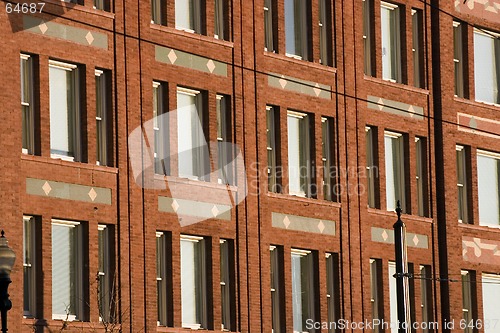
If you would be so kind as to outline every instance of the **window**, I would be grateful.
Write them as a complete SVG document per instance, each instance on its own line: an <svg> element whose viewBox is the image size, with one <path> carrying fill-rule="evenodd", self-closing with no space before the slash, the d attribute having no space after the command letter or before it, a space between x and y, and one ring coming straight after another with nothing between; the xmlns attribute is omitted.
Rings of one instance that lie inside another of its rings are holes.
<svg viewBox="0 0 500 333"><path fill-rule="evenodd" d="M423 14L422 10L418 9L411 9L412 19L412 43L413 65L414 86L420 88L425 88L424 67L424 54L423 31Z"/></svg>
<svg viewBox="0 0 500 333"><path fill-rule="evenodd" d="M214 29L215 29L214 33L214 37L218 39L225 40L229 40L228 26L226 18L228 11L227 5L228 7L228 0L215 0L215 11L214 24L215 22Z"/></svg>
<svg viewBox="0 0 500 333"><path fill-rule="evenodd" d="M37 283L36 273L37 267L37 239L35 225L35 218L31 216L23 216L23 271L24 289L23 294L24 302L24 316L32 318L36 316L36 305Z"/></svg>
<svg viewBox="0 0 500 333"><path fill-rule="evenodd" d="M151 0L151 23L162 25L166 25L166 11L165 4L166 6L166 1L162 0Z"/></svg>
<svg viewBox="0 0 500 333"><path fill-rule="evenodd" d="M420 265L420 277L421 303L422 321L420 322L427 324L426 326L422 325L422 333L431 333L430 325L433 321L432 300L432 272L430 266Z"/></svg>
<svg viewBox="0 0 500 333"><path fill-rule="evenodd" d="M217 164L218 174L218 182L221 184L234 184L232 165L232 151L233 147L230 143L232 140L231 126L230 97L223 95L216 95L216 107L217 129L218 153L218 160Z"/></svg>
<svg viewBox="0 0 500 333"><path fill-rule="evenodd" d="M221 330L226 331L234 330L233 313L232 308L235 307L234 303L232 279L234 267L233 266L233 242L229 240L220 239L220 275L221 297Z"/></svg>
<svg viewBox="0 0 500 333"><path fill-rule="evenodd" d="M115 286L114 269L112 263L112 258L114 258L114 237L113 226L100 224L98 227L98 303L100 320L106 323L114 322L114 316L113 314L115 302L114 295L115 297Z"/></svg>
<svg viewBox="0 0 500 333"><path fill-rule="evenodd" d="M96 161L98 165L111 166L111 156L109 147L111 146L112 141L110 137L111 129L109 125L111 118L109 103L110 95L109 90L110 82L108 77L110 73L100 70L95 70L96 99L96 154L97 152Z"/></svg>
<svg viewBox="0 0 500 333"><path fill-rule="evenodd" d="M108 0L94 0L93 3L94 10L95 9L107 11L110 11L110 1Z"/></svg>
<svg viewBox="0 0 500 333"><path fill-rule="evenodd" d="M198 180L204 180L207 176L209 167L208 154L208 149L204 135L203 124L205 120L204 107L202 101L202 92L183 88L177 88L177 113L178 147L178 163L179 177L183 177Z"/></svg>
<svg viewBox="0 0 500 333"><path fill-rule="evenodd" d="M164 232L156 232L156 269L157 291L157 307L158 317L157 322L159 326L173 326L171 319L170 309L172 308L171 303L172 294L171 293L171 282L169 273L171 270L171 237L170 233Z"/></svg>
<svg viewBox="0 0 500 333"><path fill-rule="evenodd" d="M309 116L303 113L288 111L287 115L288 139L288 161L289 183L289 193L294 195L303 196L311 196L309 189L311 182L311 173L310 169L311 161L311 148L309 130Z"/></svg>
<svg viewBox="0 0 500 333"><path fill-rule="evenodd" d="M169 143L170 145L169 134L169 113L165 111L168 104L166 97L168 93L166 84L158 82L153 82L153 120L154 142L154 168L155 174L168 175L170 174Z"/></svg>
<svg viewBox="0 0 500 333"><path fill-rule="evenodd" d="M498 174L500 171L499 166L500 158L500 154L478 150L477 155L478 192L479 210L479 224L489 226L500 226L499 178Z"/></svg>
<svg viewBox="0 0 500 333"><path fill-rule="evenodd" d="M381 286L382 280L381 272L382 268L381 259L370 259L370 281L371 299L370 297L372 316L372 321L377 320L381 321L384 316L383 313L383 307L384 301L383 294ZM378 333L382 332L380 325L376 325L372 328L374 333Z"/></svg>
<svg viewBox="0 0 500 333"><path fill-rule="evenodd" d="M265 50L271 52L277 52L277 44L276 39L277 33L275 28L276 24L276 20L274 16L275 10L275 0L265 0L264 9L264 22L265 44Z"/></svg>
<svg viewBox="0 0 500 333"><path fill-rule="evenodd" d="M321 118L322 124L322 152L323 174L323 187L324 199L330 201L336 201L336 175L337 171L335 161L335 156L334 149L335 145L334 140L334 127L333 118L323 117Z"/></svg>
<svg viewBox="0 0 500 333"><path fill-rule="evenodd" d="M457 180L458 206L458 222L469 223L469 203L468 194L467 169L468 171L467 162L467 156L465 147L456 145L456 158Z"/></svg>
<svg viewBox="0 0 500 333"><path fill-rule="evenodd" d="M362 6L363 24L363 38L364 60L364 73L367 75L373 76L374 72L373 65L376 63L373 60L373 54L372 45L374 45L373 26L374 25L373 18L374 14L373 5L373 0L363 0Z"/></svg>
<svg viewBox="0 0 500 333"><path fill-rule="evenodd" d="M314 321L315 315L315 301L317 298L315 295L316 284L314 271L315 267L314 258L312 251L292 249L291 253L292 281L292 298L293 320L293 332L305 332L307 319Z"/></svg>
<svg viewBox="0 0 500 333"><path fill-rule="evenodd" d="M500 276L495 274L482 274L482 289L483 311L483 317L484 323L498 323L498 301L500 297ZM495 324L489 325L484 325L484 333L493 333L497 332L497 328Z"/></svg>
<svg viewBox="0 0 500 333"><path fill-rule="evenodd" d="M280 192L280 185L281 179L280 175L278 171L278 167L280 164L280 152L279 119L279 108L272 106L266 106L266 122L267 144L268 177L268 190L271 192Z"/></svg>
<svg viewBox="0 0 500 333"><path fill-rule="evenodd" d="M202 9L202 0L175 0L175 25L177 29L183 30L200 34L202 33Z"/></svg>
<svg viewBox="0 0 500 333"><path fill-rule="evenodd" d="M398 199L401 203L401 207L404 213L405 211L406 204L405 197L405 185L406 181L405 177L404 156L405 156L404 149L404 137L402 134L385 131L385 156L386 178L386 203L388 211L395 211Z"/></svg>
<svg viewBox="0 0 500 333"><path fill-rule="evenodd" d="M311 8L309 0L284 0L285 22L285 33L286 55L299 59L309 60L309 24L308 20L310 8Z"/></svg>
<svg viewBox="0 0 500 333"><path fill-rule="evenodd" d="M462 285L462 305L463 319L467 324L464 329L464 333L472 333L474 325L473 322L474 318L473 309L473 301L472 284L474 280L473 272L469 271L461 271Z"/></svg>
<svg viewBox="0 0 500 333"><path fill-rule="evenodd" d="M365 127L366 156L367 184L368 207L373 208L379 208L376 195L378 172L378 168L375 159L377 155L377 133L376 128L370 127Z"/></svg>
<svg viewBox="0 0 500 333"><path fill-rule="evenodd" d="M390 3L382 2L381 5L381 29L382 51L382 78L388 80L395 82L402 82L401 56L400 52L401 48L400 25L400 19L399 6Z"/></svg>
<svg viewBox="0 0 500 333"><path fill-rule="evenodd" d="M415 139L416 165L416 173L417 195L417 200L418 216L428 216L428 206L427 179L427 150L426 139L417 137Z"/></svg>
<svg viewBox="0 0 500 333"><path fill-rule="evenodd" d="M394 276L396 273L396 264L393 262L389 262L388 265L389 290L390 310L390 323L397 323L398 321L397 295L397 280ZM394 326L390 328L390 333L398 333L397 325L391 325Z"/></svg>
<svg viewBox="0 0 500 333"><path fill-rule="evenodd" d="M53 219L52 222L52 318L63 320L85 320L84 307L85 303L84 290L84 271L83 267L87 267L84 261L84 238L83 225L79 222L57 220Z"/></svg>
<svg viewBox="0 0 500 333"><path fill-rule="evenodd" d="M320 63L327 66L332 66L333 62L332 33L332 1L326 0L319 0L319 37L320 59Z"/></svg>
<svg viewBox="0 0 500 333"><path fill-rule="evenodd" d="M272 333L285 333L283 314L284 306L284 290L282 289L284 285L283 276L283 248L281 247L270 245L270 261L271 265L270 269L271 277L271 291L272 313Z"/></svg>
<svg viewBox="0 0 500 333"><path fill-rule="evenodd" d="M475 91L475 100L489 103L500 104L500 34L474 29L474 69Z"/></svg>
<svg viewBox="0 0 500 333"><path fill-rule="evenodd" d="M335 323L339 319L340 309L340 301L339 278L339 269L338 254L326 253L326 266L327 288L327 303L328 323ZM329 332L335 332L333 325L329 325Z"/></svg>
<svg viewBox="0 0 500 333"><path fill-rule="evenodd" d="M35 154L35 119L34 112L35 114L34 86L33 59L31 55L21 54L20 59L21 90L22 125L22 152L25 154Z"/></svg>
<svg viewBox="0 0 500 333"><path fill-rule="evenodd" d="M80 101L78 79L78 67L74 65L58 62L50 60L49 65L50 97L50 137L51 157L56 158L73 161L73 160L80 161L81 157L80 146Z"/></svg>
<svg viewBox="0 0 500 333"><path fill-rule="evenodd" d="M205 240L201 237L181 235L181 287L182 327L186 328L197 329L203 328L208 329L207 310L207 288L209 284L207 282L207 267L205 249Z"/></svg>
<svg viewBox="0 0 500 333"><path fill-rule="evenodd" d="M459 97L465 97L465 77L464 75L466 62L465 61L463 37L464 38L464 24L459 22L455 21L453 23L453 31L454 53L454 63L455 85L455 95Z"/></svg>

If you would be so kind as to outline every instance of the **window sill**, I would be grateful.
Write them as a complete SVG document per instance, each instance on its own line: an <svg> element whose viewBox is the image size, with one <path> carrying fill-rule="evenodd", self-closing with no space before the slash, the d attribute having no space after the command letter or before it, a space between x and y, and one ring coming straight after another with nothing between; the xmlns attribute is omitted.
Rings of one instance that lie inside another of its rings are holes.
<svg viewBox="0 0 500 333"><path fill-rule="evenodd" d="M303 197L291 194L285 194L270 192L268 192L267 195L269 198L286 200L304 203L324 206L331 207L341 208L341 203L330 201L318 199Z"/></svg>
<svg viewBox="0 0 500 333"><path fill-rule="evenodd" d="M498 111L500 107L500 104L496 104L479 101L467 99L463 97L459 97L455 95L454 97L454 101L473 106L478 107L490 109L494 111Z"/></svg>
<svg viewBox="0 0 500 333"><path fill-rule="evenodd" d="M364 74L364 78L366 81L373 82L378 84L382 84L393 87L410 91L426 95L429 95L429 90L412 86L410 85L405 84L396 82L392 82L388 80L375 77Z"/></svg>
<svg viewBox="0 0 500 333"><path fill-rule="evenodd" d="M221 184L214 182L208 182L201 180L196 180L187 178L183 178L172 176L166 176L155 174L154 176L154 180L163 182L167 181L168 183L181 184L192 186L203 187L222 190L227 190L228 188L232 192L237 192L239 187L232 185Z"/></svg>
<svg viewBox="0 0 500 333"><path fill-rule="evenodd" d="M43 1L49 4L69 10L74 10L104 17L112 19L115 19L115 14L113 13L102 10L96 9L92 7L88 7L83 5L75 4L70 3L59 0L45 0Z"/></svg>
<svg viewBox="0 0 500 333"><path fill-rule="evenodd" d="M150 28L154 30L166 32L181 36L187 37L192 39L204 41L223 46L229 48L234 48L234 43L229 41L223 40L213 37L192 32L188 32L188 31L162 25L153 23L150 23Z"/></svg>
<svg viewBox="0 0 500 333"><path fill-rule="evenodd" d="M292 56L283 55L275 52L269 51L264 50L263 55L266 57L272 58L280 60L284 60L298 65L312 67L321 70L326 71L337 74L337 68L328 66L306 60L300 60Z"/></svg>
<svg viewBox="0 0 500 333"><path fill-rule="evenodd" d="M411 221L429 223L434 223L434 219L429 217L423 217L418 215L414 215L402 213L402 220L405 221L409 220ZM389 211L380 209L372 208L367 208L367 213L372 214L379 215L389 217L394 219L394 223L397 219L397 214L393 211Z"/></svg>
<svg viewBox="0 0 500 333"><path fill-rule="evenodd" d="M460 228L462 228L468 230L478 231L487 232L500 233L500 225L496 226L492 225L482 225L472 224L462 223L458 223Z"/></svg>
<svg viewBox="0 0 500 333"><path fill-rule="evenodd" d="M66 166L76 168L92 170L105 172L114 174L118 174L118 168L112 167L102 166L84 163L78 162L65 161L60 159L56 159L39 156L35 155L31 155L21 154L21 160L30 161L40 163L50 164L57 165Z"/></svg>

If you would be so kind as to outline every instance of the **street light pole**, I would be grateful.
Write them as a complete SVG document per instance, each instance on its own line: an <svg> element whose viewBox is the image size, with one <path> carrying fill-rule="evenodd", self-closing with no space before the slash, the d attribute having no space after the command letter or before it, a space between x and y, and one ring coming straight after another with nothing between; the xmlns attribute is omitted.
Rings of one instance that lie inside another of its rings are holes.
<svg viewBox="0 0 500 333"><path fill-rule="evenodd" d="M406 239L406 227L401 218L402 209L401 209L399 200L398 199L396 211L398 218L397 222L393 225L394 231L395 249L396 269L396 273L394 277L396 278L397 294L398 331L400 333L407 333L411 332L410 325L409 288L408 275L407 250Z"/></svg>
<svg viewBox="0 0 500 333"><path fill-rule="evenodd" d="M3 230L2 229L0 239L0 305L1 323L2 321L1 329L2 333L8 333L7 324L7 313L12 307L12 303L9 298L8 289L9 285L11 282L10 275L16 256L12 249L9 246Z"/></svg>

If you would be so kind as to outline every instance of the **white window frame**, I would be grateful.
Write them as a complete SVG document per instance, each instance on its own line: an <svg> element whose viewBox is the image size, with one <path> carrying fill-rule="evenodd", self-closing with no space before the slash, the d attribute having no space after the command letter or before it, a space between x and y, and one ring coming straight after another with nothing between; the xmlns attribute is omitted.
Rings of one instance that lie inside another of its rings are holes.
<svg viewBox="0 0 500 333"><path fill-rule="evenodd" d="M375 173L377 168L375 164L375 158L374 143L376 142L376 138L374 138L374 128L367 126L365 128L366 152L366 156L367 186L367 196L368 208L376 208L376 196L375 189L376 185L375 180L376 176Z"/></svg>
<svg viewBox="0 0 500 333"><path fill-rule="evenodd" d="M278 129L276 125L276 118L279 114L277 107L266 105L266 126L267 148L267 162L268 184L268 192L279 192L279 188L278 169L278 155L279 153L276 140L277 139Z"/></svg>
<svg viewBox="0 0 500 333"><path fill-rule="evenodd" d="M218 144L217 155L218 184L234 184L232 165L231 146L230 147L231 137L231 129L232 127L230 123L231 119L230 109L231 110L229 105L230 97L226 95L216 94L216 107L217 129L217 140Z"/></svg>
<svg viewBox="0 0 500 333"><path fill-rule="evenodd" d="M151 8L151 22L152 24L165 25L165 16L164 9L165 9L164 5L166 0L151 0L150 4Z"/></svg>
<svg viewBox="0 0 500 333"><path fill-rule="evenodd" d="M282 329L282 324L281 320L282 314L282 296L281 296L284 291L281 282L282 277L281 276L282 272L280 270L281 264L283 259L279 250L277 246L270 245L269 249L270 253L270 277L271 305L272 327L272 333L281 333Z"/></svg>
<svg viewBox="0 0 500 333"><path fill-rule="evenodd" d="M330 201L336 201L336 194L335 180L332 175L332 171L336 173L335 157L332 151L335 145L332 139L333 129L333 118L328 117L321 117L322 133L322 150L323 184L323 191L324 199Z"/></svg>
<svg viewBox="0 0 500 333"><path fill-rule="evenodd" d="M402 68L401 45L400 18L401 20L400 6L390 3L382 1L380 7L381 11L385 9L392 11L392 15L394 15L394 21L390 22L391 26L389 28L391 29L390 36L386 36L386 38L389 38L389 43L392 48L392 54L390 55L391 77L384 77L384 61L382 61L382 79L392 82L402 82ZM382 40L384 39L383 26L381 23L381 36ZM382 49L382 57L383 55L383 51ZM383 43L382 46L383 49Z"/></svg>
<svg viewBox="0 0 500 333"><path fill-rule="evenodd" d="M52 313L52 319L57 320L74 321L80 319L82 310L83 294L82 286L83 280L82 271L83 261L83 254L81 250L82 237L83 237L81 230L81 222L64 220L56 219L52 219L51 224L52 228L55 226L60 226L64 227L75 228L77 233L76 238L78 243L69 245L73 247L76 254L77 261L75 264L75 280L73 283L76 289L75 292L75 313L73 314L69 313L61 314ZM54 281L52 276L52 289L55 289L53 285ZM54 274L54 270L52 270L52 274Z"/></svg>
<svg viewBox="0 0 500 333"><path fill-rule="evenodd" d="M372 19L373 15L372 14L372 10L373 0L362 0L363 29L363 40L364 62L364 74L371 76L373 75L372 56L371 43L372 45Z"/></svg>
<svg viewBox="0 0 500 333"><path fill-rule="evenodd" d="M331 20L332 2L328 0L319 0L319 20L318 24L319 28L319 44L320 54L319 63L326 66L331 66L333 57L334 56L330 57L329 54L333 51L331 46L332 32L331 30L332 28Z"/></svg>
<svg viewBox="0 0 500 333"><path fill-rule="evenodd" d="M54 68L71 72L73 76L72 81L73 86L71 92L73 95L73 103L70 107L74 108L74 110L67 110L68 112L72 112L74 117L72 126L75 128L70 129L68 125L68 133L71 129L74 132L69 134L73 137L68 139L70 144L71 142L74 147L70 147L75 151L72 152L74 156L70 156L57 153L52 153L52 146L51 149L51 158L64 160L67 161L74 161L79 159L80 155L79 151L81 145L79 131L78 127L80 126L79 115L80 117L80 105L79 107L80 99L79 93L78 74L78 66L76 65L58 61L53 60L49 60L49 68ZM50 86L50 74L49 76L49 88ZM53 130L51 129L51 135Z"/></svg>
<svg viewBox="0 0 500 333"><path fill-rule="evenodd" d="M382 282L380 269L381 269L381 259L374 259L370 258L370 296L371 310L372 320L382 320L383 316L383 309L381 309L381 304L380 302L384 303L383 296L383 292L381 293L380 285ZM373 332L376 333L380 333L381 329L380 325L375 325Z"/></svg>
<svg viewBox="0 0 500 333"><path fill-rule="evenodd" d="M457 21L453 21L453 34L454 66L454 77L455 81L454 92L454 96L459 97L465 97L464 67L463 40L462 42L463 34L463 25Z"/></svg>
<svg viewBox="0 0 500 333"><path fill-rule="evenodd" d="M191 33L195 33L200 34L202 31L202 16L201 18L202 10L202 0L175 0L175 25L176 29L184 31ZM192 16L192 23L191 21L192 26L188 27L183 27L185 26L180 25L178 18L178 10L180 6L188 4L189 1L188 15Z"/></svg>
<svg viewBox="0 0 500 333"><path fill-rule="evenodd" d="M34 91L33 59L30 55L21 53L20 56L20 65L21 87L21 103L23 123L22 130L23 141L26 141L26 147L22 147L22 154L29 154L33 155L35 150L34 143L35 128L34 127L34 103L35 105ZM27 86L24 86L26 82Z"/></svg>
<svg viewBox="0 0 500 333"><path fill-rule="evenodd" d="M226 40L228 36L226 21L226 15L227 11L226 8L227 4L227 0L214 0L215 9L214 12L214 38L222 40Z"/></svg>
<svg viewBox="0 0 500 333"><path fill-rule="evenodd" d="M310 2L307 0L284 0L285 24L285 48L286 50L285 55L292 58L300 60L309 60L309 44L308 37L309 23L307 18ZM291 25L291 30L293 30L292 36L286 36L287 25L292 23L287 19L287 1L293 2L294 3L288 6L293 6L293 25ZM294 39L294 50L289 49L290 45L286 42L291 39ZM295 8L300 6L300 9ZM299 46L296 46L298 42Z"/></svg>
<svg viewBox="0 0 500 333"><path fill-rule="evenodd" d="M338 262L336 256L332 253L325 253L326 273L327 292L326 296L327 300L327 314L328 322L331 323L337 322L338 318L337 317L338 310L339 291L337 286L338 280L338 274L339 267L337 266ZM334 333L335 331L330 324L327 332Z"/></svg>
<svg viewBox="0 0 500 333"><path fill-rule="evenodd" d="M98 266L99 288L98 296L100 304L98 304L99 308L99 321L108 323L113 322L112 306L114 301L112 298L114 295L111 271L111 252L112 241L110 233L110 227L104 224L98 224L98 238L102 237L102 243L98 241ZM105 295L101 296L104 291ZM107 317L102 318L103 315Z"/></svg>
<svg viewBox="0 0 500 333"><path fill-rule="evenodd" d="M311 155L310 130L309 129L310 122L314 117L306 113L289 110L287 112L287 126L288 128L289 119L292 118L299 119L299 138L296 139L299 141L299 146L292 145L290 144L291 136L290 129L287 130L288 142L288 160L289 164L288 166L289 194L302 197L310 197L311 173L310 167L311 163L310 159ZM294 175L299 177L300 188L299 192L292 190L290 183L292 171L290 167L290 151L293 149L297 149L297 154L299 161L299 167L298 174ZM301 172L304 168L306 172L306 175L302 176ZM302 130L303 137L301 138L301 131Z"/></svg>
<svg viewBox="0 0 500 333"><path fill-rule="evenodd" d="M462 309L463 319L467 324L471 322L472 319L473 321L472 304L471 271L461 270L462 294ZM472 328L470 325L466 325L465 330L464 328L464 333L472 333Z"/></svg>
<svg viewBox="0 0 500 333"><path fill-rule="evenodd" d="M307 319L314 319L315 305L315 290L314 286L316 282L314 278L314 256L312 251L292 248L291 251L291 265L292 275L291 279L292 287L292 301L293 323L293 332L305 332ZM297 286L295 281L294 280L294 276L296 276L293 271L294 266L293 261L294 256L300 258L300 284ZM303 301L308 302L307 307L307 313L303 313L304 306ZM295 300L298 296L300 300L300 307L297 308ZM301 280L307 277L306 284L306 290L303 289L305 283ZM299 295L295 294L296 286L300 289ZM303 257L306 259L304 263ZM304 293L306 298L304 301Z"/></svg>
<svg viewBox="0 0 500 333"><path fill-rule="evenodd" d="M467 173L466 152L465 147L460 145L456 145L456 158L457 166L456 164L457 176L457 190L458 204L457 208L458 220L459 223L469 223L468 213L469 209ZM462 209L462 214L460 211L460 206Z"/></svg>
<svg viewBox="0 0 500 333"><path fill-rule="evenodd" d="M478 163L479 157L494 159L496 162L496 166L497 176L496 175L497 182L497 186L496 184L497 189L496 194L497 192L497 198L500 198L500 153L495 153L490 151L480 150L478 148L476 162ZM493 228L500 228L500 203L498 203L498 208L497 215L498 215L496 224L487 224L482 221L481 216L481 204L480 187L480 183L479 179L480 175L479 169L479 165L477 165L478 181L477 187L478 189L478 203L479 221L479 225L488 227ZM488 205L488 210L491 210L491 206Z"/></svg>
<svg viewBox="0 0 500 333"><path fill-rule="evenodd" d="M36 229L35 227L36 221L34 217L25 215L23 218L23 274L24 286L28 286L28 290L24 290L23 303L23 317L28 318L34 318L36 315L36 307L37 281L36 277L37 263L37 251L36 247L37 241ZM28 241L30 245L26 245Z"/></svg>
<svg viewBox="0 0 500 333"><path fill-rule="evenodd" d="M421 9L411 8L412 22L412 46L413 64L414 86L418 88L425 88L425 79L422 71L423 61L422 63L424 50L422 47L423 44L421 40L424 37L420 34L421 32L421 28L423 28L423 12Z"/></svg>
<svg viewBox="0 0 500 333"><path fill-rule="evenodd" d="M265 37L264 50L270 52L275 52L274 37L275 32L273 25L274 21L273 14L273 0L264 0L264 8L263 6L264 14L264 31Z"/></svg>
<svg viewBox="0 0 500 333"><path fill-rule="evenodd" d="M386 176L386 205L388 211L395 211L397 201L400 200L401 207L404 213L406 209L406 172L404 162L405 155L404 144L404 134L388 131L384 131L384 146L386 151L385 154ZM394 207L389 205L388 188L389 177L387 177L387 170L389 166L389 163L392 164L391 168L392 168L394 180L392 178L394 190ZM391 139L392 151L391 161L388 161L387 150L387 139ZM396 144L399 151L394 152L394 140L399 140ZM400 197L398 198L398 193Z"/></svg>
<svg viewBox="0 0 500 333"><path fill-rule="evenodd" d="M473 34L473 38L475 38L476 34L488 37L494 39L493 42L494 44L493 49L494 51L493 60L496 64L500 65L500 60L496 58L500 58L500 33L489 31L482 30L474 27ZM477 102L484 103L489 105L500 106L500 73L500 69L496 69L496 73L499 77L496 78L497 84L496 90L497 96L497 100L492 102L491 101L477 100L477 94L475 99ZM476 63L476 59L474 59L475 64L474 65L474 71L475 91L477 92L477 85L476 79L477 81L476 67L475 69ZM475 47L474 49L474 55L475 53ZM494 68L491 68L492 72Z"/></svg>
<svg viewBox="0 0 500 333"><path fill-rule="evenodd" d="M426 154L427 150L425 145L426 141L425 138L415 137L415 143L416 165L416 183L417 191L416 195L417 199L417 211L419 216L426 216L427 214L426 204L427 194L427 167L425 163L426 159Z"/></svg>
<svg viewBox="0 0 500 333"><path fill-rule="evenodd" d="M484 329L484 333L496 333L498 328L496 327L499 321L498 314L498 295L500 295L500 275L497 274L483 273L481 282L482 288L483 321L485 324ZM494 310L487 306L486 301L490 300L494 299ZM492 291L488 292L487 288L492 288L497 290Z"/></svg>
<svg viewBox="0 0 500 333"><path fill-rule="evenodd" d="M219 239L220 249L220 276L221 298L221 331L229 331L232 329L231 316L232 309L231 308L231 281L230 270L231 266L230 249L229 247L231 243L225 239Z"/></svg>
<svg viewBox="0 0 500 333"><path fill-rule="evenodd" d="M192 288L198 288L199 295L196 300L197 304L195 304L196 308L195 314L198 319L199 323L188 323L182 322L182 327L196 330L206 328L208 323L206 321L207 312L206 295L207 291L205 258L199 258L199 260L196 264L199 271L198 274L195 274L195 278L199 278L199 285ZM181 235L180 241L196 243L200 248L194 250L199 252L199 256L205 256L205 245L203 237L188 235ZM181 298L182 296L183 285L185 279L181 279ZM182 247L181 249L181 278L182 276ZM185 307L183 307L181 301L181 314ZM202 304L198 304L199 301ZM197 283L195 279L195 284Z"/></svg>
<svg viewBox="0 0 500 333"><path fill-rule="evenodd" d="M108 101L106 75L108 74L103 70L95 69L96 96L96 165L102 165L107 166L109 157L108 146Z"/></svg>
<svg viewBox="0 0 500 333"><path fill-rule="evenodd" d="M166 256L166 237L164 232L156 231L156 270L157 292L157 309L158 315L157 322L157 326L167 326L168 322L168 318L167 309L168 305L167 300L167 280L166 269L165 264L167 259Z"/></svg>
<svg viewBox="0 0 500 333"><path fill-rule="evenodd" d="M205 121L205 115L203 101L203 95L202 91L177 86L177 95L182 94L194 97L195 101L196 114L198 118L196 124L199 122L200 127L199 132L197 128L191 127L191 132L193 145L191 148L192 155L193 171L193 175L182 174L181 172L182 168L180 164L180 158L178 162L178 170L180 178L187 178L193 180L203 180L207 176L208 172L205 172L206 160L205 152L208 148L205 138L205 134L203 130L203 126ZM177 134L179 138L179 108L177 110ZM196 151L193 149L197 142L198 144ZM193 125L193 119L191 119L191 125ZM177 100L177 104L179 107L179 102ZM204 148L202 142L205 146Z"/></svg>

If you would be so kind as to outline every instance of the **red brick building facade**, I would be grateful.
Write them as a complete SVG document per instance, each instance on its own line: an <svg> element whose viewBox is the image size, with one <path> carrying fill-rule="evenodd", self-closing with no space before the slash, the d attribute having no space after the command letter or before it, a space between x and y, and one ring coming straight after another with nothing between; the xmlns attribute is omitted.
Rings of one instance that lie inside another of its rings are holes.
<svg viewBox="0 0 500 333"><path fill-rule="evenodd" d="M411 317L417 332L497 332L495 295L500 295L500 231L500 142L500 2L474 0L449 2L429 0L384 1L276 0L234 1L229 0L75 1L48 0L37 2L2 1L0 16L0 70L2 117L0 134L2 227L17 256L9 291L14 306L9 313L9 330L15 332L180 332L196 329L248 332L392 332L388 326L359 326L377 320L395 322L394 233L396 200L400 200L407 229Z"/></svg>

